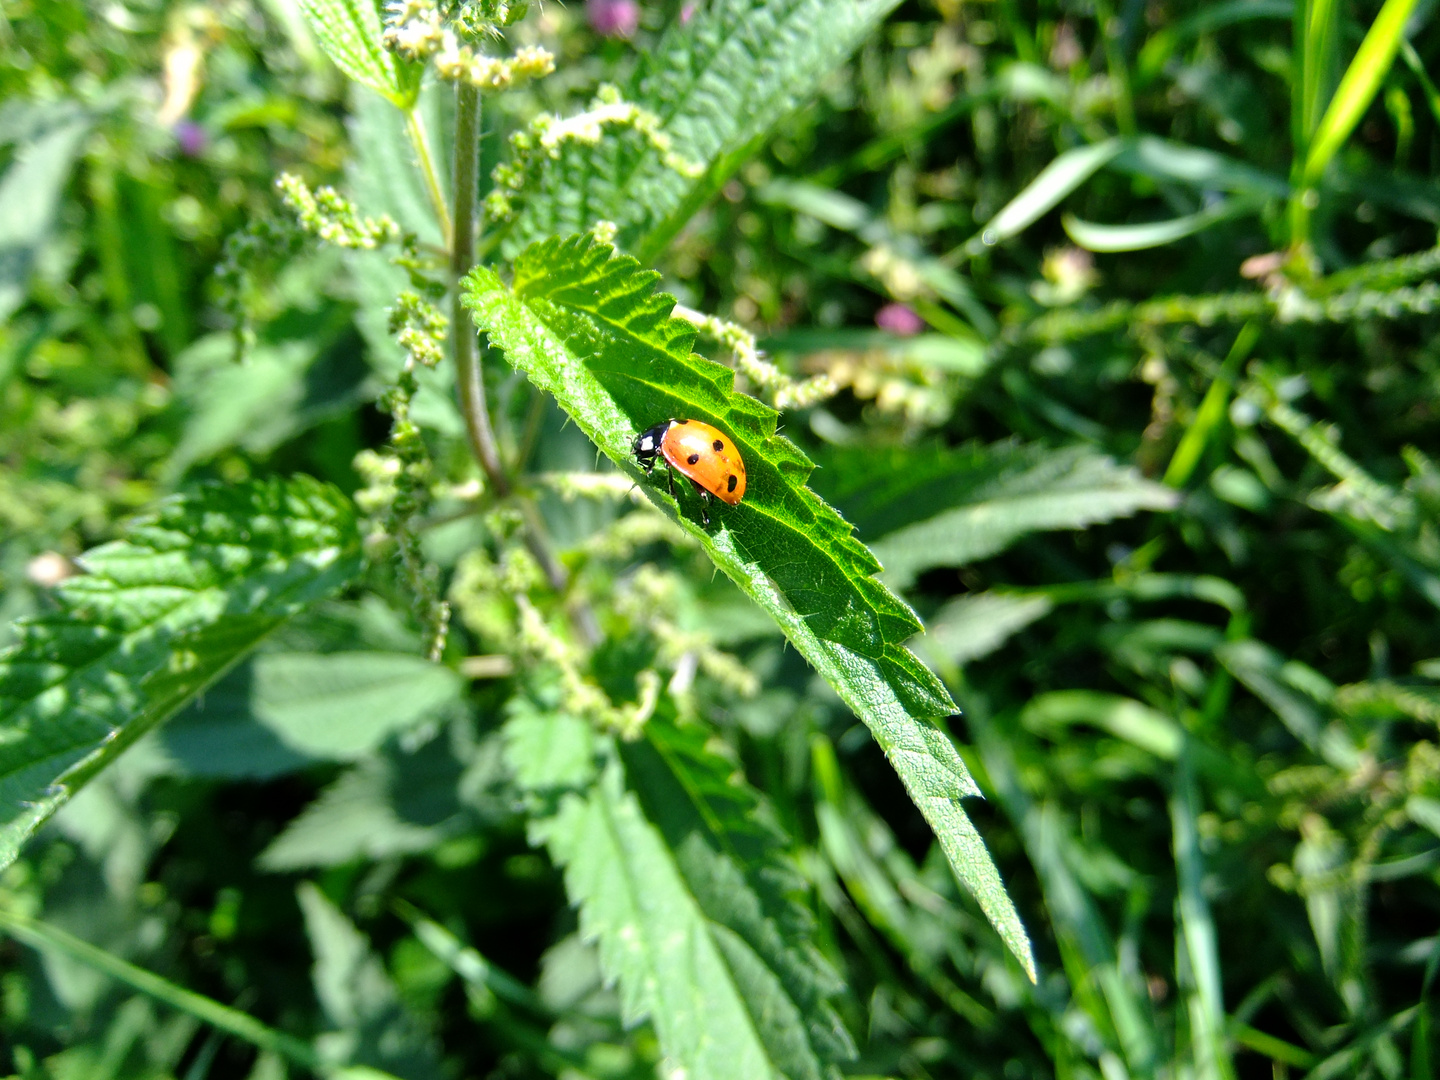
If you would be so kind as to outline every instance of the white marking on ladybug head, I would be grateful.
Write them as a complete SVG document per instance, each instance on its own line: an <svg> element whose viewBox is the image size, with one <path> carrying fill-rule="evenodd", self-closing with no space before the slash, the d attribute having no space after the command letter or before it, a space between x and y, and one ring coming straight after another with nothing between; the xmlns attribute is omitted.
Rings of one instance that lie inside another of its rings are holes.
<svg viewBox="0 0 1440 1080"><path fill-rule="evenodd" d="M654 443L652 438L647 436L641 440L641 449L644 451L649 451L653 449Z"/></svg>

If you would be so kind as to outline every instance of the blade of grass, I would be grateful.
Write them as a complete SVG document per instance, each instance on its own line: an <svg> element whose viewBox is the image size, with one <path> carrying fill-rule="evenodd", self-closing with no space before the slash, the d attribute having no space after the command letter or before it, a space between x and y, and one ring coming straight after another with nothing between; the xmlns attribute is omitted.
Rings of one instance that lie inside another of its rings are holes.
<svg viewBox="0 0 1440 1080"><path fill-rule="evenodd" d="M1291 242L1293 248L1308 241L1309 215L1317 200L1313 190L1330 162L1364 115L1394 61L1407 22L1418 0L1386 0L1341 79L1340 83L1307 143L1296 193L1291 203ZM1306 46L1306 98L1319 91L1317 63L1310 55L1312 48L1318 51L1322 43L1316 36L1326 32L1323 26L1313 22ZM1332 0L1316 0L1315 11L1328 10ZM1301 120L1309 120L1308 108Z"/></svg>
<svg viewBox="0 0 1440 1080"><path fill-rule="evenodd" d="M1122 138L1111 138L1098 143L1065 151L1050 162L1041 173L997 213L963 248L964 254L972 256L1021 232L1047 213L1129 145L1129 141Z"/></svg>
<svg viewBox="0 0 1440 1080"><path fill-rule="evenodd" d="M330 1071L309 1044L295 1037L268 1027L251 1016L181 987L160 976L136 966L58 928L0 908L0 929L18 941L38 950L62 954L209 1025L247 1042L263 1051L274 1052L309 1070L325 1073Z"/></svg>
<svg viewBox="0 0 1440 1080"><path fill-rule="evenodd" d="M1403 37L1400 43L1400 56L1422 87L1428 107L1436 121L1440 124L1440 91L1428 74L1421 59L1412 44Z"/></svg>
<svg viewBox="0 0 1440 1080"><path fill-rule="evenodd" d="M1163 484L1179 489L1189 482L1211 436L1224 419L1232 390L1241 365L1249 355L1260 335L1259 323L1252 320L1244 325L1238 334L1219 372L1209 387L1191 424L1182 438L1164 474Z"/></svg>
<svg viewBox="0 0 1440 1080"><path fill-rule="evenodd" d="M1171 803L1174 850L1177 868L1177 904L1181 938L1176 947L1184 949L1195 990L1190 997L1191 1036L1199 1080L1229 1080L1235 1075L1225 1035L1225 1018L1216 929L1204 891L1204 866L1198 831L1199 798L1192 765L1189 740L1182 740Z"/></svg>
<svg viewBox="0 0 1440 1080"><path fill-rule="evenodd" d="M1302 178L1305 185L1313 185L1359 121L1376 94L1398 51L1405 25L1418 0L1386 0L1340 83L1317 127L1306 155Z"/></svg>
<svg viewBox="0 0 1440 1080"><path fill-rule="evenodd" d="M1062 225L1069 237L1079 246L1089 251L1105 253L1135 251L1164 246L1202 231L1222 221L1259 210L1263 203L1263 199L1252 197L1239 197L1221 201L1194 213L1161 221L1129 225L1110 225L1088 222L1069 214L1062 216Z"/></svg>

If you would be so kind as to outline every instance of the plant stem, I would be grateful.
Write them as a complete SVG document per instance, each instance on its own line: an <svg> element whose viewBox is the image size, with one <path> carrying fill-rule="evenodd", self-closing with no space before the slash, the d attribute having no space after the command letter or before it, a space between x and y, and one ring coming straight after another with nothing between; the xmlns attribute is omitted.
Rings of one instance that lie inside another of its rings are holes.
<svg viewBox="0 0 1440 1080"><path fill-rule="evenodd" d="M478 226L476 199L481 108L479 90L463 81L458 83L455 138L453 239L451 245L452 323L458 394L471 447L488 480L493 497L498 500L511 495L512 487L499 453L489 413L474 323L462 302L461 279L475 264ZM520 509L525 521L524 542L536 559L555 593L565 593L569 576L548 545L538 509L527 499L520 499ZM592 646L599 641L598 623L582 600L569 605L574 627L584 641Z"/></svg>
<svg viewBox="0 0 1440 1080"><path fill-rule="evenodd" d="M477 334L469 313L463 305L460 281L474 264L476 236L476 200L480 114L480 96L477 88L461 80L457 85L457 112L455 137L453 238L451 244L451 270L453 294L452 321L458 390L461 408L472 449L487 477L495 498L503 498L509 494L510 484L502 465L491 424L477 345Z"/></svg>
<svg viewBox="0 0 1440 1080"><path fill-rule="evenodd" d="M415 150L428 193L440 224L444 246L448 249L452 246L453 229L449 211L440 183L424 122L417 105L405 112L407 132Z"/></svg>

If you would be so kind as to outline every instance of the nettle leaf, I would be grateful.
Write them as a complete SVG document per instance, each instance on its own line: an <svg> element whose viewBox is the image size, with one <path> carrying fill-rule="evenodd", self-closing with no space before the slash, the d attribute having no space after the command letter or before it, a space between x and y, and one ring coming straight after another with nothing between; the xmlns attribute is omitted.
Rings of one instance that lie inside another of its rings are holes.
<svg viewBox="0 0 1440 1080"><path fill-rule="evenodd" d="M540 711L518 699L506 724L507 755L519 784L533 799L529 831L531 842L545 845L564 873L567 895L579 909L581 936L597 944L604 973L618 984L625 1023L651 1020L666 1058L690 1080L778 1079L781 1065L771 1057L741 994L753 985L736 979L717 938L729 930L711 923L690 889L662 835L645 817L634 794L625 789L621 765L610 740L599 738L584 720Z"/></svg>
<svg viewBox="0 0 1440 1080"><path fill-rule="evenodd" d="M297 897L314 957L312 975L316 996L333 1030L318 1035L315 1046L324 1062L353 1067L333 1070L335 1075L358 1080L390 1076L413 1080L436 1077L441 1071L434 1039L425 1032L423 1024L404 1006L383 962L361 931L311 882L302 882L297 888Z"/></svg>
<svg viewBox="0 0 1440 1080"><path fill-rule="evenodd" d="M676 157L704 168L703 175L688 178L665 163L662 154L630 132L595 144L567 143L523 208L511 238L511 251L540 238L586 230L602 219L618 224L621 245L648 260L658 253L700 207L711 198L776 122L811 96L898 4L896 0L713 0L684 21L675 20L652 52L645 54L624 92L627 99L656 115Z"/></svg>
<svg viewBox="0 0 1440 1080"><path fill-rule="evenodd" d="M469 824L456 792L464 768L451 751L448 738L434 738L411 754L395 750L369 758L341 776L321 793L258 857L258 865L267 871L282 871L335 866L359 859L373 861L430 850Z"/></svg>
<svg viewBox="0 0 1440 1080"><path fill-rule="evenodd" d="M1171 510L1178 500L1174 490L1145 479L1135 470L1081 445L1058 449L1007 442L957 450L932 449L928 451L846 448L832 452L817 480L823 494L838 504L871 541L871 549L884 565L884 581L896 589L908 586L920 572L935 566L960 566L997 554L1029 532L1080 528L1132 515L1142 509Z"/></svg>
<svg viewBox="0 0 1440 1080"><path fill-rule="evenodd" d="M844 985L812 944L814 921L803 901L805 883L787 856L789 839L767 819L758 793L745 782L725 745L698 724L682 727L657 717L646 725L644 740L620 745L627 776L649 819L659 828L690 891L712 925L714 936L753 1022L777 1068L792 1080L817 1080L836 1071L826 1065L854 1058L855 1046L829 1001Z"/></svg>
<svg viewBox="0 0 1440 1080"><path fill-rule="evenodd" d="M418 96L423 65L402 61L383 47L381 39L383 29L378 6L374 0L300 0L300 6L316 39L330 59L350 78L380 93L398 107L404 109L412 108Z"/></svg>
<svg viewBox="0 0 1440 1080"><path fill-rule="evenodd" d="M777 413L733 388L733 370L690 352L696 331L688 323L668 317L675 299L653 291L658 275L587 235L535 244L516 261L513 286L506 286L490 268L479 267L465 280L466 304L494 345L537 386L551 393L584 433L705 548L714 562L780 625L794 645L868 726L937 835L951 864L1022 961L1031 964L1028 940L985 847L959 805L961 797L980 794L948 736L934 720L957 711L942 683L902 644L922 628L912 611L872 576L880 566L837 513L804 485L813 465L795 445L775 434ZM694 418L716 425L734 440L747 466L747 494L735 507L718 507L710 529L698 526L698 502L688 493L678 503L641 472L630 454L634 437L642 430L668 417Z"/></svg>
<svg viewBox="0 0 1440 1080"><path fill-rule="evenodd" d="M24 841L80 787L134 741L180 709L286 619L348 581L360 569L359 539L351 504L338 490L304 476L289 480L206 487L192 495L170 499L129 527L124 539L95 548L80 560L84 574L65 581L54 591L59 610L18 625L19 643L0 655L0 869L12 863Z"/></svg>

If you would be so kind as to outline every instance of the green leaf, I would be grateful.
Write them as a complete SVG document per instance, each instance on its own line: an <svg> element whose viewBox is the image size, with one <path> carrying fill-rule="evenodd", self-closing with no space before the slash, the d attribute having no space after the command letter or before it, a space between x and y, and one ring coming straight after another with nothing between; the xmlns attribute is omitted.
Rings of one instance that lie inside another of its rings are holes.
<svg viewBox="0 0 1440 1080"><path fill-rule="evenodd" d="M1091 724L1164 760L1175 761L1183 744L1183 731L1170 717L1132 698L1094 691L1067 690L1049 692L1033 698L1021 712L1021 723L1029 730L1053 737L1058 730L1076 723Z"/></svg>
<svg viewBox="0 0 1440 1080"><path fill-rule="evenodd" d="M513 769L540 809L530 817L530 840L544 845L564 872L567 893L580 912L581 935L598 945L603 971L619 984L623 1018L631 1025L649 1017L656 1030L663 1053L692 1080L779 1077L779 1068L767 1052L710 923L692 895L660 833L644 817L634 795L624 789L618 758L605 752L583 721L540 713L526 703L518 703L507 723L506 740ZM611 759L597 777L593 765L579 774L545 750L574 732L578 724L581 745ZM557 784L588 772L594 779L585 789L556 795Z"/></svg>
<svg viewBox="0 0 1440 1080"><path fill-rule="evenodd" d="M1177 910L1181 929L1177 936L1177 951L1183 948L1188 961L1190 987L1186 988L1197 1067L1196 1076L1208 1080L1230 1080L1235 1076L1227 1035L1217 930L1205 889L1205 867L1198 820L1202 806L1191 760L1191 744L1182 736L1171 806L1172 831L1177 873Z"/></svg>
<svg viewBox="0 0 1440 1080"><path fill-rule="evenodd" d="M837 503L866 535L879 537L870 546L885 567L884 580L894 587L905 587L923 570L936 566L959 566L995 555L1024 535L1041 530L1076 529L1130 515L1142 509L1167 510L1176 504L1176 494L1082 445L1059 449L1005 442L956 451L935 449L920 452L856 447L835 451L824 461L829 467L818 474L824 494Z"/></svg>
<svg viewBox="0 0 1440 1080"><path fill-rule="evenodd" d="M965 595L943 607L930 621L924 636L916 642L917 650L934 661L961 665L988 655L1001 647L1009 638L1049 613L1055 605L1043 594L1009 593L993 590Z"/></svg>
<svg viewBox="0 0 1440 1080"><path fill-rule="evenodd" d="M1152 136L1141 136L1128 142L1126 146L1108 165L1112 170L1164 180L1180 181L1199 190L1285 197L1291 193L1286 180L1245 163L1209 150ZM1245 4L1254 6L1254 0L1241 0Z"/></svg>
<svg viewBox="0 0 1440 1080"><path fill-rule="evenodd" d="M946 689L902 643L921 628L912 611L871 576L880 566L837 514L803 484L814 466L793 444L775 434L775 411L733 390L733 370L693 354L694 327L669 317L674 298L652 292L657 275L586 236L536 244L517 260L513 287L506 286L490 268L479 267L465 280L466 303L493 343L539 387L552 394L583 432L704 547L716 565L775 619L793 643L871 730L944 847L952 865L1024 963L1030 964L1029 943L983 844L960 807L960 798L979 792L946 733L933 720L955 711ZM678 503L638 469L631 452L637 433L667 417L695 418L714 424L733 438L747 465L746 498L734 507L718 507L710 530L699 527L693 495Z"/></svg>
<svg viewBox="0 0 1440 1080"><path fill-rule="evenodd" d="M1307 187L1317 182L1332 158L1361 119L1393 63L1408 20L1418 0L1386 0L1353 58L1313 134L1305 159L1302 181Z"/></svg>
<svg viewBox="0 0 1440 1080"><path fill-rule="evenodd" d="M7 320L25 299L30 273L40 249L49 234L76 156L90 127L91 119L72 108L55 109L38 106L23 111L39 130L25 132L31 141L22 147L0 179L0 324Z"/></svg>
<svg viewBox="0 0 1440 1080"><path fill-rule="evenodd" d="M350 579L360 567L359 542L350 501L334 489L302 476L292 480L205 487L192 496L168 500L129 528L126 538L94 549L80 560L85 573L56 587L57 612L18 625L19 643L0 655L0 868L13 861L21 845L68 797L134 741L178 710L286 619Z"/></svg>
<svg viewBox="0 0 1440 1080"><path fill-rule="evenodd" d="M254 714L290 748L316 758L354 760L380 745L389 735L409 728L460 700L461 682L454 671L419 656L395 653L358 652L327 654L271 654L256 659L251 703Z"/></svg>
<svg viewBox="0 0 1440 1080"><path fill-rule="evenodd" d="M683 879L706 917L751 1018L777 1069L792 1080L817 1080L832 1073L825 1065L854 1058L854 1045L829 1000L844 986L813 945L813 917L801 901L806 885L787 856L788 838L769 821L758 793L745 783L726 747L698 724L681 727L657 717L647 723L644 740L620 746L629 783L672 852Z"/></svg>
<svg viewBox="0 0 1440 1080"><path fill-rule="evenodd" d="M969 253L976 254L1021 232L1050 211L1126 148L1127 140L1117 137L1066 151L1055 158L1023 189L993 216L965 246Z"/></svg>
<svg viewBox="0 0 1440 1080"><path fill-rule="evenodd" d="M402 1006L385 967L360 931L314 884L303 881L296 891L314 957L313 978L317 998L334 1030L316 1038L316 1049L327 1062L352 1066L340 1074L356 1078L392 1075L415 1080L429 1080L441 1072L434 1044L417 1021ZM373 1068L389 1070L377 1075Z"/></svg>
<svg viewBox="0 0 1440 1080"><path fill-rule="evenodd" d="M1228 0L1222 3L1205 5L1193 15L1163 25L1145 44L1138 54L1134 79L1137 87L1147 82L1160 72L1178 47L1187 40L1241 21L1260 18L1289 19L1293 16L1295 8L1291 0Z"/></svg>
<svg viewBox="0 0 1440 1080"><path fill-rule="evenodd" d="M423 65L402 61L383 47L381 39L383 29L376 0L298 0L312 32L326 54L350 78L375 90L401 109L412 109L418 95Z"/></svg>
<svg viewBox="0 0 1440 1080"><path fill-rule="evenodd" d="M319 421L357 404L371 393L363 380L364 368L357 363L351 371L338 371L324 360L324 340L292 340L262 344L247 350L244 364L235 363L234 338L230 333L215 333L199 339L176 358L173 371L175 398L185 417L183 435L165 465L164 474L172 484L191 467L235 446L263 455Z"/></svg>
<svg viewBox="0 0 1440 1080"><path fill-rule="evenodd" d="M1195 234L1228 219L1259 211L1264 203L1261 199L1240 197L1221 201L1194 213L1160 221L1126 225L1110 225L1088 222L1069 214L1062 216L1062 225L1066 233L1079 247L1096 252L1117 252L1142 250L1166 245Z"/></svg>
<svg viewBox="0 0 1440 1080"><path fill-rule="evenodd" d="M624 97L658 116L675 156L706 169L700 178L687 178L665 164L661 155L638 137L627 134L608 137L593 147L567 142L559 160L546 171L540 190L525 203L507 248L516 252L528 242L589 229L600 219L617 223L621 245L648 260L658 253L700 207L714 195L773 125L812 95L897 4L897 0L856 0L838 5L827 0L713 0L684 21L676 19L652 52L644 55Z"/></svg>
<svg viewBox="0 0 1440 1080"><path fill-rule="evenodd" d="M466 820L456 794L462 771L445 738L434 738L414 753L389 753L367 760L337 779L258 856L258 866L271 872L335 866L356 860L376 860L430 850L464 827Z"/></svg>

